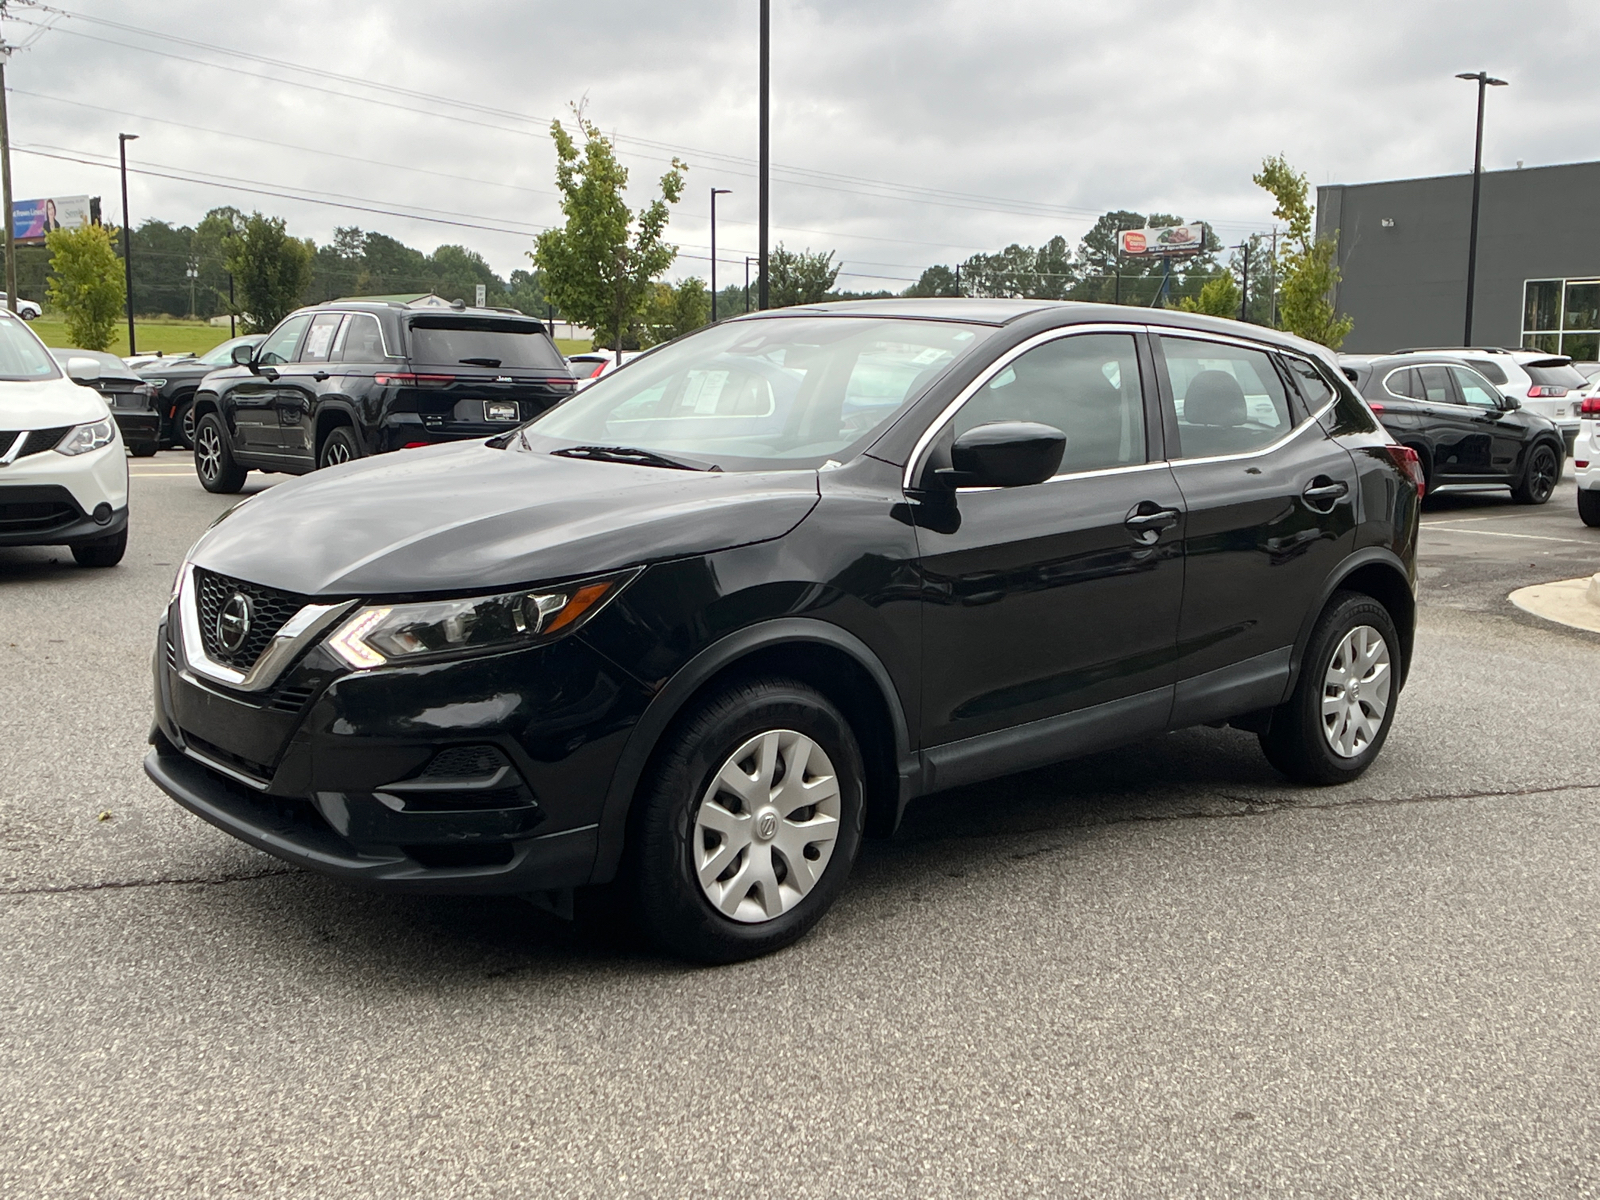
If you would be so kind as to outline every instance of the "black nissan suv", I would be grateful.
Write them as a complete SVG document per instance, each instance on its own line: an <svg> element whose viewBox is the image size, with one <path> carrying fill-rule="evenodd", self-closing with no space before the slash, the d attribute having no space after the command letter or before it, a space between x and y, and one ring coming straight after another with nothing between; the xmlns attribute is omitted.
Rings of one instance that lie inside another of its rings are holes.
<svg viewBox="0 0 1600 1200"><path fill-rule="evenodd" d="M651 351L545 414L499 436L340 466L257 494L214 525L187 555L157 636L150 776L181 805L252 845L312 870L393 891L539 894L563 906L577 887L615 882L656 944L695 960L724 961L766 952L801 937L841 891L864 834L891 834L912 798L1208 722L1253 731L1273 765L1298 782L1335 785L1358 777L1383 747L1412 658L1421 470L1413 451L1392 442L1326 350L1276 331L1192 314L1064 303L927 299L824 304L732 319Z"/></svg>
<svg viewBox="0 0 1600 1200"><path fill-rule="evenodd" d="M204 376L192 402L195 470L203 486L212 492L237 493L251 469L297 474L382 452L492 435L532 418L573 393L576 383L543 324L514 311L417 302L342 300L299 310L284 319L258 345L238 344L232 351L234 365Z"/></svg>

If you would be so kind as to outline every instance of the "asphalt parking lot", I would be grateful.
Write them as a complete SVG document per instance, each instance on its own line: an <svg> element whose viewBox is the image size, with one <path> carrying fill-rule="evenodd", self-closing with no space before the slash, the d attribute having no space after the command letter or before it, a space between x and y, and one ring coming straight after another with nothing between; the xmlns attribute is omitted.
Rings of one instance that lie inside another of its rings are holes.
<svg viewBox="0 0 1600 1200"><path fill-rule="evenodd" d="M1418 658L1385 753L1362 781L1336 791L1294 789L1269 769L1249 734L1205 728L920 802L894 841L868 845L849 891L814 936L772 959L701 971L649 957L592 925L569 926L518 901L374 897L298 872L223 835L175 806L142 776L153 624L183 551L230 499L204 494L180 454L135 463L132 540L121 568L79 570L65 551L0 549L0 1013L0 1193L19 1196L1052 1195L1600 1195L1600 768L1590 747L1600 637L1539 622L1504 599L1517 586L1600 571L1600 533L1577 520L1570 480L1544 509L1518 508L1502 493L1442 493L1426 510Z"/></svg>

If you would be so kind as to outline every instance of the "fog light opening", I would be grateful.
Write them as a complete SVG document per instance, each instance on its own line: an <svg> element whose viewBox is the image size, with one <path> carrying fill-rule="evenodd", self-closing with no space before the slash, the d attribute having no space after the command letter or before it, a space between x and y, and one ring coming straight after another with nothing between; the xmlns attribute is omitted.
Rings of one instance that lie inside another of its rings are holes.
<svg viewBox="0 0 1600 1200"><path fill-rule="evenodd" d="M102 502L93 509L92 518L96 524L103 525L109 524L113 515L113 509L109 503Z"/></svg>

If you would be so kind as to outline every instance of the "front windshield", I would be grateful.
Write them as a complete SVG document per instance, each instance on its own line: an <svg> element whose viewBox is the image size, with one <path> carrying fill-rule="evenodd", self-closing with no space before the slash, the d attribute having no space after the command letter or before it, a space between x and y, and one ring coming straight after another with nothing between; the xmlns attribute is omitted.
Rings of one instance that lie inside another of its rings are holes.
<svg viewBox="0 0 1600 1200"><path fill-rule="evenodd" d="M531 423L526 433L579 445L631 447L716 465L725 470L819 466L861 444L958 357L992 331L988 327L924 320L799 315L728 322L687 337L611 374Z"/></svg>
<svg viewBox="0 0 1600 1200"><path fill-rule="evenodd" d="M17 317L12 316L8 311L0 311L0 381L28 381L60 377L57 366L49 353Z"/></svg>
<svg viewBox="0 0 1600 1200"><path fill-rule="evenodd" d="M204 365L213 366L226 366L232 364L232 351L234 347L243 344L252 346L261 340L260 338L243 337L228 340L203 355L199 356L198 361Z"/></svg>

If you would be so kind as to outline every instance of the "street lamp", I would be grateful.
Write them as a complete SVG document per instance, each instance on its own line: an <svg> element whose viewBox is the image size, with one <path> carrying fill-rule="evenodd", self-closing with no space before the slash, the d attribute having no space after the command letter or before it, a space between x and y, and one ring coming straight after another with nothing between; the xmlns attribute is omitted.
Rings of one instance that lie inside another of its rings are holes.
<svg viewBox="0 0 1600 1200"><path fill-rule="evenodd" d="M710 242L711 264L710 274L711 284L711 323L717 322L717 305L718 301L716 272L717 266L716 235L716 199L719 194L731 194L731 189L721 189L713 187L710 191L710 217L711 223Z"/></svg>
<svg viewBox="0 0 1600 1200"><path fill-rule="evenodd" d="M130 357L137 353L135 344L133 279L131 265L131 235L129 220L126 156L126 142L138 139L139 135L118 133L123 215L123 239L126 291L126 309Z"/></svg>
<svg viewBox="0 0 1600 1200"><path fill-rule="evenodd" d="M1486 88L1490 86L1506 86L1508 81L1492 77L1483 71L1473 73L1458 73L1455 78L1477 82L1478 88L1476 134L1466 287L1464 346L1473 345L1473 320L1476 258L1479 220L1483 130Z"/></svg>
<svg viewBox="0 0 1600 1200"><path fill-rule="evenodd" d="M745 312L749 313L751 309L750 280L750 266L752 262L759 262L759 258L755 256L745 256L745 281L744 285L745 301Z"/></svg>
<svg viewBox="0 0 1600 1200"><path fill-rule="evenodd" d="M770 77L770 0L760 0L759 31L759 151L758 250L760 270L758 285L759 308L764 311L769 307L768 263L770 158L769 153Z"/></svg>

